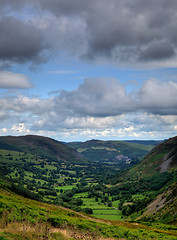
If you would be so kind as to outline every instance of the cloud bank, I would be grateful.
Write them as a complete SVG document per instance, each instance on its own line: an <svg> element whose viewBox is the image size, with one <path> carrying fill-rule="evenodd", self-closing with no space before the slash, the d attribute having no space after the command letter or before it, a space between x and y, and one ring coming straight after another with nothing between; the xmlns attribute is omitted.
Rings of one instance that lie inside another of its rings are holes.
<svg viewBox="0 0 177 240"><path fill-rule="evenodd" d="M175 64L177 48L177 35L176 31L177 19L176 8L177 10L177 4L175 0L159 0L155 1L137 0L110 0L109 2L105 0L94 0L88 1L74 0L36 0L26 1L14 0L12 1L8 0L6 1L1 1L0 36L0 56L1 61L17 61L21 62L30 61L37 63L41 63L58 52L66 51L83 59L91 61L95 60L102 61L103 59L109 62L122 63L128 65L134 63L151 63L160 62L162 63L170 61ZM26 17L24 19L24 12Z"/></svg>
<svg viewBox="0 0 177 240"><path fill-rule="evenodd" d="M72 91L63 91L53 97L45 99L41 99L36 97L31 98L20 95L15 97L4 97L0 99L0 120L5 122L12 118L18 122L20 121L23 123L29 124L29 118L31 131L60 131L64 129L70 129L70 131L87 131L85 130L105 132L102 130L107 128L107 133L108 135L114 132L116 128L118 129L116 133L120 135L124 133L132 132L133 137L136 131L141 131L145 136L147 133L147 128L149 132L160 131L167 129L175 131L176 127L177 113L177 83L172 81L149 80L143 83L141 87L135 92L131 92L127 93L127 89L117 79L86 79L78 88Z"/></svg>

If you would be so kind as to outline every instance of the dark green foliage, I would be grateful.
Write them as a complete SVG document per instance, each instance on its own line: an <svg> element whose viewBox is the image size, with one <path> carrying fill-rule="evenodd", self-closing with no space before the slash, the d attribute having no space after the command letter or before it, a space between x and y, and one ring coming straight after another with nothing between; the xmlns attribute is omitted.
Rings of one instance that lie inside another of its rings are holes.
<svg viewBox="0 0 177 240"><path fill-rule="evenodd" d="M16 193L25 197L28 198L40 201L42 200L42 197L38 194L36 194L23 187L23 185L19 184L13 184L12 182L10 189L11 190Z"/></svg>
<svg viewBox="0 0 177 240"><path fill-rule="evenodd" d="M93 214L93 209L91 208L84 208L82 211L88 214Z"/></svg>
<svg viewBox="0 0 177 240"><path fill-rule="evenodd" d="M52 226L58 228L62 226L62 225L67 223L67 220L61 219L58 217L59 218L55 217L50 217L48 220L49 224L50 222Z"/></svg>
<svg viewBox="0 0 177 240"><path fill-rule="evenodd" d="M164 173L158 173L153 176L145 178L140 178L142 179L135 181L137 182L132 181L129 182L124 184L124 183L119 186L114 187L110 189L109 193L112 195L119 195L121 192L121 195L127 196L128 195L132 195L138 193L142 193L148 191L156 191L160 190L163 186L173 178L173 173L169 173L168 172Z"/></svg>

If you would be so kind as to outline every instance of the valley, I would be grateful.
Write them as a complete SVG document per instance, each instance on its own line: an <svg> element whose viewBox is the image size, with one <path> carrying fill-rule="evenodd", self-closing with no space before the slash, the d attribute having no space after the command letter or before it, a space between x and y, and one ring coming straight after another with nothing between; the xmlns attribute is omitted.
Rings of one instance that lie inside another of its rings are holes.
<svg viewBox="0 0 177 240"><path fill-rule="evenodd" d="M134 238L127 237L120 234L119 238L124 237L125 239L151 239L140 237L139 223L141 223L145 229L151 226L159 225L160 228L165 228L167 223L173 225L175 230L177 205L176 190L177 175L176 168L176 138L161 143L149 141L137 142L105 141L93 140L85 142L69 143L62 143L52 139L38 136L32 136L12 137L0 137L0 179L2 194L0 200L1 222L3 219L3 213L8 211L8 226L11 222L12 214L15 220L19 221L19 213L11 213L13 208L6 200L2 200L6 197L6 188L12 198L19 195L31 200L27 201L40 201L40 204L49 208L52 206L57 209L67 209L64 211L74 211L74 215L83 216L94 221L102 221L106 224L128 227L131 222L138 224L138 235ZM52 212L49 215L55 215L55 220L44 220L44 222L50 222L50 226L56 227L56 225L60 227L63 223L58 225L55 223L59 217ZM171 160L171 164L167 167L166 171L159 171L164 162L168 160L168 155ZM109 233L106 237L116 237ZM99 239L97 236L90 238L85 239ZM9 198L10 202L17 201ZM172 239L176 239L172 232ZM34 221L33 216L29 221ZM22 211L19 208L14 211ZM33 210L30 210L31 217ZM130 229L135 225L131 225ZM89 235L93 231L89 231Z"/></svg>

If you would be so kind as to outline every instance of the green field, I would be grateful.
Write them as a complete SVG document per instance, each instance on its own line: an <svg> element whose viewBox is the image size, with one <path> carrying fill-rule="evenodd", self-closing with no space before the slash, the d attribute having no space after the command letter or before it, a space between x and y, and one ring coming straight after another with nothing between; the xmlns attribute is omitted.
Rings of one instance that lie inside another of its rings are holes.
<svg viewBox="0 0 177 240"><path fill-rule="evenodd" d="M95 198L85 198L87 197L87 193L84 193L80 194L76 194L77 197L82 197L83 202L82 209L89 208L91 208L93 211L93 216L105 219L114 220L121 220L122 215L121 212L121 211L115 209L113 205L113 207L109 207L108 205L104 204L99 201L95 201ZM116 201L115 202L116 204Z"/></svg>
<svg viewBox="0 0 177 240"><path fill-rule="evenodd" d="M117 221L115 220L120 221L122 221L122 218L120 214L113 213L110 215L105 213L103 214L93 213L92 216L99 218L110 220Z"/></svg>
<svg viewBox="0 0 177 240"><path fill-rule="evenodd" d="M64 190L70 190L76 186L77 185L67 185L63 186L59 186L54 189L61 190L61 189Z"/></svg>

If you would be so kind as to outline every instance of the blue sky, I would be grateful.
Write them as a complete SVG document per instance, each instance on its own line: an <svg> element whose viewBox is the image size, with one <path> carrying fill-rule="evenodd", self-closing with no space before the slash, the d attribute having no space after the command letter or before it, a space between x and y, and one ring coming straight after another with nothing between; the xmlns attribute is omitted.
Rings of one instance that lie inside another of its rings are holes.
<svg viewBox="0 0 177 240"><path fill-rule="evenodd" d="M177 19L177 2L172 0L155 1L135 0L109 0L94 0L89 1L81 0L33 0L29 1L25 0L1 1L0 34L0 135L18 135L35 134L47 136L63 141L82 141L90 139L101 139L105 140L112 139L164 139L175 136L177 132L177 37L176 31Z"/></svg>

